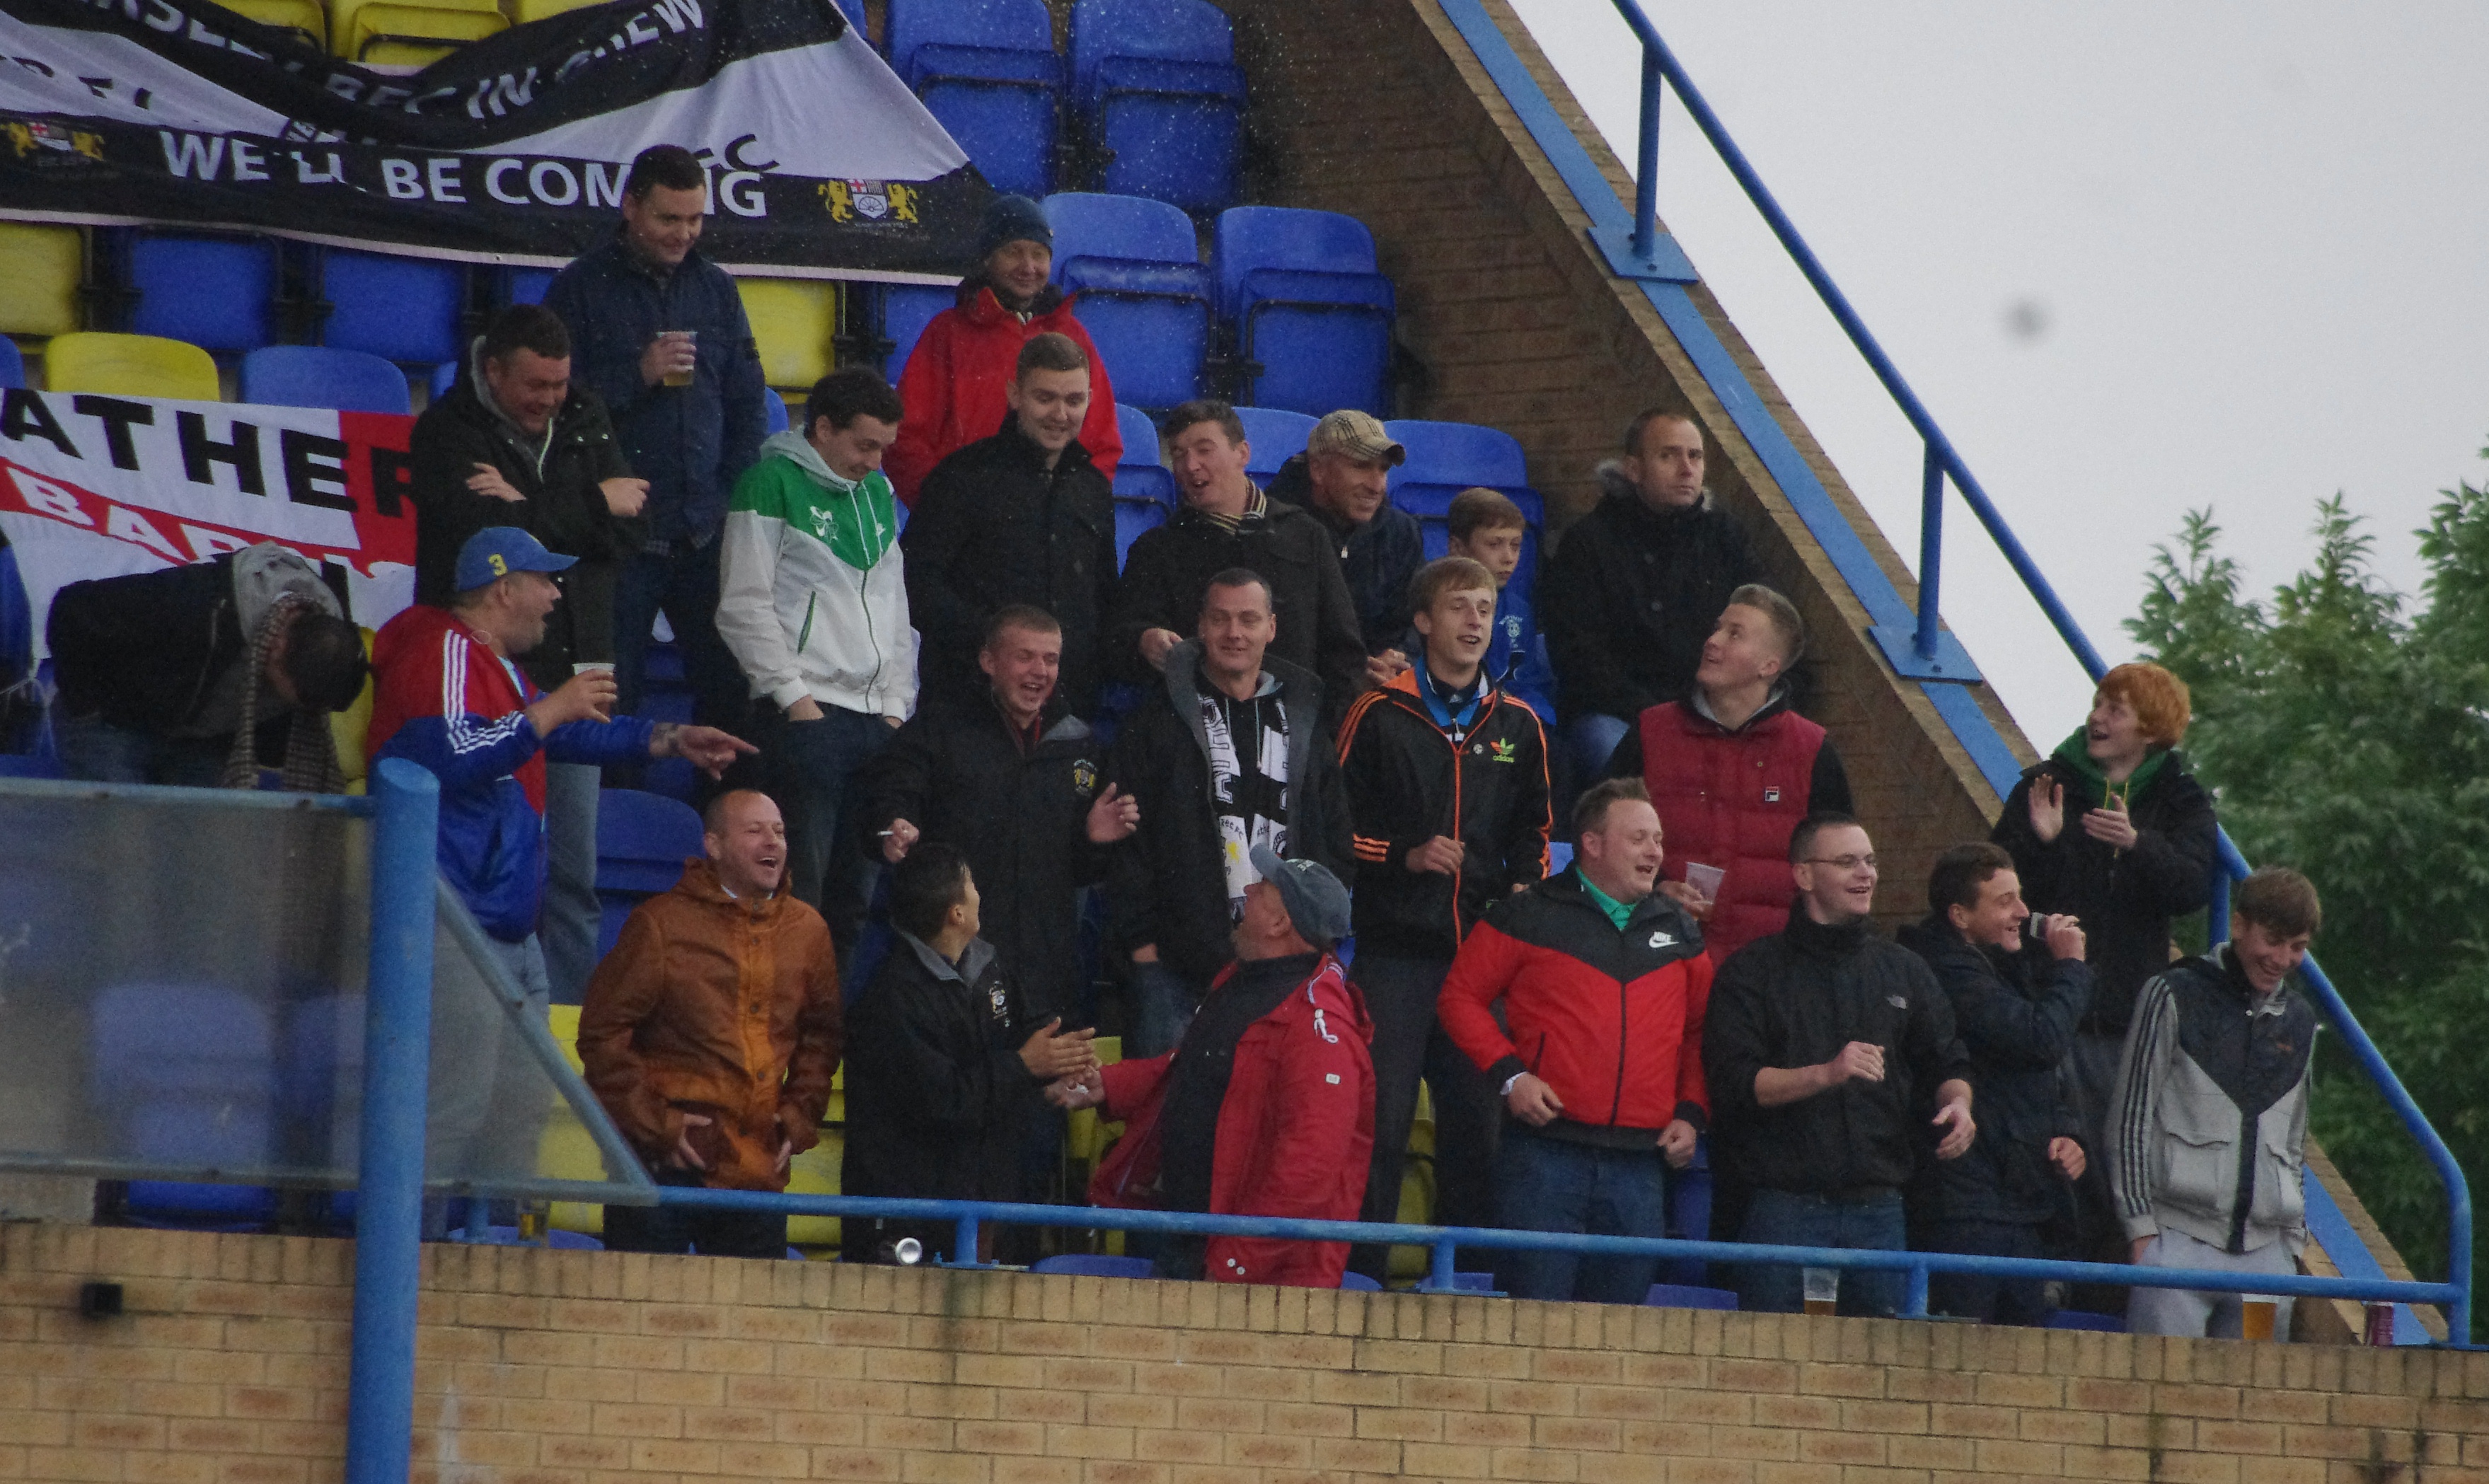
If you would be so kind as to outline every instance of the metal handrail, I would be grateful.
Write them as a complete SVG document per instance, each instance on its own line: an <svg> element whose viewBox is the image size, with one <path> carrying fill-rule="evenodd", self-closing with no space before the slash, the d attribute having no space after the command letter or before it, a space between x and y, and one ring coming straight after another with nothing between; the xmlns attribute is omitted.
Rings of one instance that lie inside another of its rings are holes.
<svg viewBox="0 0 2489 1484"><path fill-rule="evenodd" d="M1922 660L1936 655L1944 485L1950 479L2065 643L2095 681L2106 673L2106 664L1942 431L1778 203L1636 0L1611 0L1644 48L1633 243L1638 253L1647 256L1657 236L1657 166L1662 84L1674 88L1687 112L1925 444L1919 586L1912 648ZM2468 1345L2471 1333L2473 1213L2466 1178L2445 1143L2384 1059L2312 956L2303 964L2303 980L2364 1070L2430 1160L2446 1188L2448 1207L2448 1342ZM2228 881L2246 876L2249 867L2225 830L2220 835L2212 928L2217 940L2225 928Z"/></svg>

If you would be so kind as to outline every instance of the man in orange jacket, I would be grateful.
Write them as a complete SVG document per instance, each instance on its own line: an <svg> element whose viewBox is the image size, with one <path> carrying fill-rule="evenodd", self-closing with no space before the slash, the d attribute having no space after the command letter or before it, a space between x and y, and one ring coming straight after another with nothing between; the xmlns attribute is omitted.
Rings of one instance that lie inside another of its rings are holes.
<svg viewBox="0 0 2489 1484"><path fill-rule="evenodd" d="M704 860L690 861L674 888L639 905L586 986L577 1043L588 1085L661 1184L783 1191L792 1156L814 1147L841 1052L842 1029L838 976L828 928L816 911L782 890L787 859L786 830L778 807L762 793L734 789L713 800L704 818ZM773 1258L786 1252L784 1216L612 1206L606 1210L604 1239L608 1249Z"/></svg>

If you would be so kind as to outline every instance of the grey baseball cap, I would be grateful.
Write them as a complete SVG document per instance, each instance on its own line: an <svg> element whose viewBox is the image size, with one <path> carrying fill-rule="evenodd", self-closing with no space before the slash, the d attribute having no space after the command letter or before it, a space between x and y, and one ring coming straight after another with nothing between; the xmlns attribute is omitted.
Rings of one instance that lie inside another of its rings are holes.
<svg viewBox="0 0 2489 1484"><path fill-rule="evenodd" d="M1252 845L1247 858L1263 878L1276 886L1291 922L1300 935L1318 948L1327 949L1351 932L1351 891L1326 867L1310 860L1284 860L1265 845Z"/></svg>

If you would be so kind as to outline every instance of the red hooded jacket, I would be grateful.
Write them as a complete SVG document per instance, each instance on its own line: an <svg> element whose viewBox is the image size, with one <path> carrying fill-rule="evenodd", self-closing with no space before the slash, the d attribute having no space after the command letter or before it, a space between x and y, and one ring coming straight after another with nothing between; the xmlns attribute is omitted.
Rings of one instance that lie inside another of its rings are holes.
<svg viewBox="0 0 2489 1484"><path fill-rule="evenodd" d="M1225 1213L1352 1221L1359 1216L1371 1156L1375 1102L1370 1056L1371 1021L1339 962L1328 955L1302 985L1244 1031L1235 1049L1232 1074L1216 1124L1209 1210ZM1100 1116L1127 1121L1127 1133L1101 1162L1090 1185L1091 1202L1101 1207L1128 1209L1154 1206L1162 1151L1159 1122L1174 1053L1102 1068L1106 1098ZM1209 1280L1336 1288L1347 1264L1348 1243L1221 1236L1208 1241L1204 1275ZM1235 972L1233 964L1210 987L1214 997Z"/></svg>
<svg viewBox="0 0 2489 1484"><path fill-rule="evenodd" d="M998 433L1010 414L1006 392L1025 340L1048 331L1069 335L1089 358L1091 398L1078 440L1101 474L1110 482L1123 453L1113 388L1101 356L1073 311L1073 299L1045 292L1055 301L1024 319L1005 308L989 287L980 287L929 322L909 357L898 386L904 412L900 434L885 455L884 471L899 498L912 506L922 481L943 458L961 447Z"/></svg>

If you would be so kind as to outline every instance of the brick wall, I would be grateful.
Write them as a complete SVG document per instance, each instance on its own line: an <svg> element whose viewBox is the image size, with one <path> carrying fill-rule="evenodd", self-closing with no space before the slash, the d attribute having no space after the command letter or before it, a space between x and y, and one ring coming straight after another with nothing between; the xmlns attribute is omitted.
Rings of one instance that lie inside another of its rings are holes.
<svg viewBox="0 0 2489 1484"><path fill-rule="evenodd" d="M426 1250L415 1480L526 1484L823 1478L997 1484L1247 1484L1391 1477L1560 1480L1593 1484L1876 1484L2035 1477L2255 1484L2447 1484L2489 1480L2489 1355L2265 1345L1445 1298L438 1246ZM0 1479L301 1484L338 1478L342 1457L352 1249L346 1242L14 1225L0 1235ZM126 1284L126 1317L85 1322L73 1309L79 1282L96 1277Z"/></svg>

